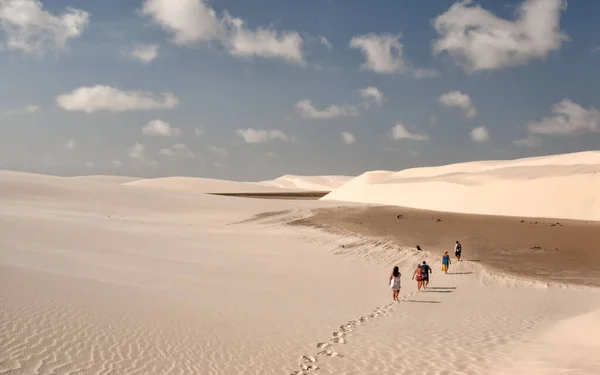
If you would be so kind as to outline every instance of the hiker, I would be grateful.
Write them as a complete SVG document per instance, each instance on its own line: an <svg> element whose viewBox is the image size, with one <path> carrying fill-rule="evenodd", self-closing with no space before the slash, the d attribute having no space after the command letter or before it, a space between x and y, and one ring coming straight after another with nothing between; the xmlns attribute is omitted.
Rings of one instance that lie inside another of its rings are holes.
<svg viewBox="0 0 600 375"><path fill-rule="evenodd" d="M429 274L432 273L432 270L430 266L426 264L426 260L425 262L424 260L421 266L422 272L421 278L422 277L423 284L423 288L426 290L429 282Z"/></svg>
<svg viewBox="0 0 600 375"><path fill-rule="evenodd" d="M461 260L460 257L461 259L462 246L459 241L456 241L455 248L455 255L459 261Z"/></svg>
<svg viewBox="0 0 600 375"><path fill-rule="evenodd" d="M449 266L451 263L450 258L448 254L448 251L445 251L442 260L442 269L447 275L449 267Z"/></svg>
<svg viewBox="0 0 600 375"><path fill-rule="evenodd" d="M398 266L395 266L391 275L390 276L389 281L389 285L393 292L393 299L394 301L398 301L398 297L401 287L401 274L399 270Z"/></svg>
<svg viewBox="0 0 600 375"><path fill-rule="evenodd" d="M421 265L417 264L416 268L414 271L412 279L417 281L417 285L418 291L420 291L422 286L423 286L422 271Z"/></svg>

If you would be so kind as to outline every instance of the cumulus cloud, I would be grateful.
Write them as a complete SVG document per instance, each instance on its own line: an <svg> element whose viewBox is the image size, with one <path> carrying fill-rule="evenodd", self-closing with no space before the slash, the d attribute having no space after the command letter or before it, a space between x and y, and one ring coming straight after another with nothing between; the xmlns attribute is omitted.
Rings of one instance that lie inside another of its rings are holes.
<svg viewBox="0 0 600 375"><path fill-rule="evenodd" d="M262 27L255 30L251 30L244 27L244 22L239 18L232 18L227 16L225 20L229 26L229 35L223 42L233 56L245 56L243 57L256 56L266 58L278 58L293 63L304 65L302 50L303 40L299 33L289 31L281 33L271 29Z"/></svg>
<svg viewBox="0 0 600 375"><path fill-rule="evenodd" d="M159 49L158 45L154 44L148 44L150 45L142 44L137 44L133 49L130 54L131 57L140 61L145 64L150 62L156 59L158 55L158 51Z"/></svg>
<svg viewBox="0 0 600 375"><path fill-rule="evenodd" d="M229 156L229 153L225 148L216 146L209 146L208 149L208 151L215 155L219 157L225 158L225 157Z"/></svg>
<svg viewBox="0 0 600 375"><path fill-rule="evenodd" d="M177 128L173 128L170 124L161 120L157 119L149 122L142 128L143 135L152 136L176 137L181 134L181 130Z"/></svg>
<svg viewBox="0 0 600 375"><path fill-rule="evenodd" d="M391 130L390 136L393 140L406 139L412 140L423 141L429 140L429 136L425 133L419 134L410 132L404 124L398 122Z"/></svg>
<svg viewBox="0 0 600 375"><path fill-rule="evenodd" d="M142 165L146 165L154 167L159 164L155 161L147 159L145 153L145 146L137 142L129 149L128 155L131 160L137 163Z"/></svg>
<svg viewBox="0 0 600 375"><path fill-rule="evenodd" d="M93 113L99 111L121 112L130 111L137 111L157 109L172 109L179 105L179 100L172 92L167 92L160 95L155 94L145 91L123 91L114 87L102 85L95 85L97 86L81 87L76 89L69 93L58 96L56 99L58 106L67 111L80 111L88 113Z"/></svg>
<svg viewBox="0 0 600 375"><path fill-rule="evenodd" d="M199 0L178 0L177 5L173 6L172 0L146 0L143 5L142 10L142 14L150 17L165 30L172 33L174 43L181 45L193 44L197 42L214 40L219 38L222 31L222 25L214 10L205 1Z"/></svg>
<svg viewBox="0 0 600 375"><path fill-rule="evenodd" d="M298 32L292 31L279 32L267 27L260 27L254 30L246 28L242 19L230 16L227 12L221 18L206 0L179 0L177 6L173 6L172 0L145 0L142 9L143 14L150 17L165 30L173 34L173 42L179 45L193 45L197 43L215 41L221 43L231 55L242 57L253 56L280 59L297 64L304 65L302 46L303 46L303 39Z"/></svg>
<svg viewBox="0 0 600 375"><path fill-rule="evenodd" d="M359 90L360 95L363 99L363 106L369 108L373 103L379 107L383 106L386 99L383 93L376 87L371 86Z"/></svg>
<svg viewBox="0 0 600 375"><path fill-rule="evenodd" d="M512 142L517 146L522 147L537 147L541 146L541 142L542 143L540 138L529 135L529 136L515 140L515 141Z"/></svg>
<svg viewBox="0 0 600 375"><path fill-rule="evenodd" d="M272 130L256 129L249 128L245 129L240 129L236 130L236 134L243 138L246 143L254 143L252 144L269 142L273 140L289 141L291 139L285 133L280 130Z"/></svg>
<svg viewBox="0 0 600 375"><path fill-rule="evenodd" d="M346 145L354 144L356 141L354 134L347 132L342 132L341 134L342 140Z"/></svg>
<svg viewBox="0 0 600 375"><path fill-rule="evenodd" d="M486 141L489 140L489 135L488 130L484 127L475 127L470 133L471 138L473 142L481 143Z"/></svg>
<svg viewBox="0 0 600 375"><path fill-rule="evenodd" d="M8 49L21 51L30 54L43 54L47 52L58 52L65 49L68 41L80 36L89 23L89 14L85 11L67 7L62 14L56 15L45 10L41 1L37 0L0 0L0 27L6 39L6 45Z"/></svg>
<svg viewBox="0 0 600 375"><path fill-rule="evenodd" d="M361 67L366 70L370 70L377 73L388 74L403 72L407 66L403 56L403 45L400 41L401 36L387 33L380 34L370 33L364 35L353 37L350 42L350 47L361 50L365 60Z"/></svg>
<svg viewBox="0 0 600 375"><path fill-rule="evenodd" d="M433 25L439 37L433 44L433 51L435 55L446 51L465 71L470 73L507 67L523 65L534 59L544 59L549 53L560 49L562 42L568 38L560 31L560 19L561 11L566 9L566 3L562 0L525 0L519 8L517 18L513 21L501 18L477 5L474 5L472 0L462 0L455 3L444 13L435 18Z"/></svg>
<svg viewBox="0 0 600 375"><path fill-rule="evenodd" d="M552 110L553 115L536 122L533 122L528 125L529 132L533 134L556 135L576 135L586 133L595 133L600 131L600 111L593 107L586 109L569 99L565 99L553 105Z"/></svg>
<svg viewBox="0 0 600 375"><path fill-rule="evenodd" d="M469 95L463 93L459 91L452 91L447 93L442 94L439 98L439 103L444 106L449 107L454 107L461 108L464 112L466 117L470 119L474 118L476 115L476 109Z"/></svg>
<svg viewBox="0 0 600 375"><path fill-rule="evenodd" d="M5 110L4 113L8 115L19 115L30 114L35 113L40 111L41 109L40 107L35 105L30 104L25 107L21 108L17 108Z"/></svg>
<svg viewBox="0 0 600 375"><path fill-rule="evenodd" d="M71 139L70 139L66 142L65 146L65 150L70 151L75 150L77 147L77 143L75 140Z"/></svg>
<svg viewBox="0 0 600 375"><path fill-rule="evenodd" d="M172 157L180 157L186 159L192 159L197 157L186 145L181 143L182 144L176 144L169 148L164 148L159 151L160 155Z"/></svg>
<svg viewBox="0 0 600 375"><path fill-rule="evenodd" d="M310 99L303 99L296 103L296 110L302 117L307 118L312 118L329 119L339 117L347 117L358 116L359 112L357 107L352 105L342 104L344 105L330 105L325 108L321 110L315 108Z"/></svg>

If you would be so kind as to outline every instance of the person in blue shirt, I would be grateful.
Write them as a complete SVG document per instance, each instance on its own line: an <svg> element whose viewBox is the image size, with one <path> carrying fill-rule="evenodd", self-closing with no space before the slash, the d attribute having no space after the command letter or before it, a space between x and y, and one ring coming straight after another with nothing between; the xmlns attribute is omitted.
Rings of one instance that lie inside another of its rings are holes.
<svg viewBox="0 0 600 375"><path fill-rule="evenodd" d="M426 264L426 260L425 262L424 260L421 266L422 272L422 277L423 285L424 289L426 289L428 285L429 281L429 274L432 273L432 270L430 266Z"/></svg>
<svg viewBox="0 0 600 375"><path fill-rule="evenodd" d="M451 263L449 255L448 256L448 251L445 251L444 255L442 259L442 268L447 275L449 267L449 266Z"/></svg>

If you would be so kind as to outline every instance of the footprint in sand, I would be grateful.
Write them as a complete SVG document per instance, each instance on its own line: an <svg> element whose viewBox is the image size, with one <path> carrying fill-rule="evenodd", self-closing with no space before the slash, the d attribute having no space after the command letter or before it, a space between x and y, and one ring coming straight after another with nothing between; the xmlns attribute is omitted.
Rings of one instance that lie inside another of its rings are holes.
<svg viewBox="0 0 600 375"><path fill-rule="evenodd" d="M322 349L327 347L331 345L330 344L326 342L321 342L316 345L316 346L318 349Z"/></svg>
<svg viewBox="0 0 600 375"><path fill-rule="evenodd" d="M319 355L333 357L337 357L341 358L345 357L343 355L333 351L327 349L317 353Z"/></svg>
<svg viewBox="0 0 600 375"><path fill-rule="evenodd" d="M316 358L312 356L306 356L306 355L302 357L303 361L307 363L314 363L316 362Z"/></svg>
<svg viewBox="0 0 600 375"><path fill-rule="evenodd" d="M346 344L347 342L343 336L338 336L340 337L336 337L330 340L330 342L337 344Z"/></svg>

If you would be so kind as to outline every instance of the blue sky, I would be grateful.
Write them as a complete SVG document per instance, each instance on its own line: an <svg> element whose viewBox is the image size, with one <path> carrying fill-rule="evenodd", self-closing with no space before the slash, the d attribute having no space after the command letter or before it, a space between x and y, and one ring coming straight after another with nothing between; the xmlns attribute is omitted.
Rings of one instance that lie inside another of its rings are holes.
<svg viewBox="0 0 600 375"><path fill-rule="evenodd" d="M330 174L356 175L369 170L392 170L480 159L505 159L598 149L600 136L600 41L600 2L547 0L507 1L403 1L315 0L311 1L157 0L134 1L0 0L0 168L61 175L101 174L147 176L183 175L246 180L271 179L283 174L323 175Z"/></svg>

